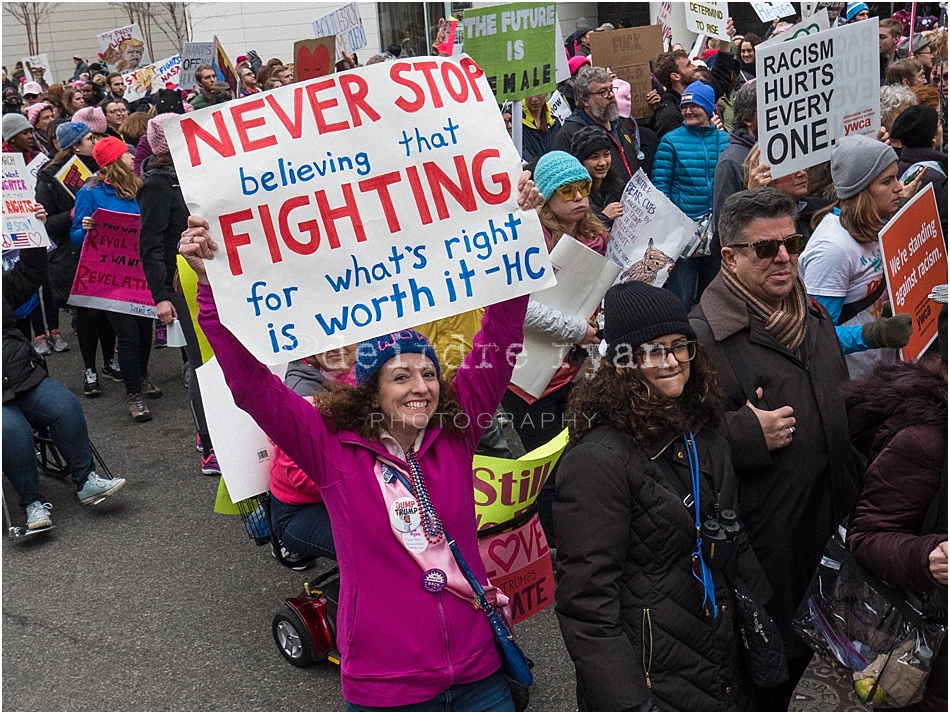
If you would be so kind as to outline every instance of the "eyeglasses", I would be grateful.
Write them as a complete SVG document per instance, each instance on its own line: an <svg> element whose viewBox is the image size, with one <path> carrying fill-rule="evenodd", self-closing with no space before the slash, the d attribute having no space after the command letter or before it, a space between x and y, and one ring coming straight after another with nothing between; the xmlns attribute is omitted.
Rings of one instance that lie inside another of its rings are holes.
<svg viewBox="0 0 950 714"><path fill-rule="evenodd" d="M668 348L662 344L654 343L643 344L635 353L641 358L642 366L647 368L666 365L668 356L671 352L678 363L685 363L691 361L695 358L697 341L693 340L673 344Z"/></svg>
<svg viewBox="0 0 950 714"><path fill-rule="evenodd" d="M606 88L596 92L592 92L592 94L596 94L600 96L600 97L604 99L608 99L615 96L615 91L613 87L609 87L611 88Z"/></svg>
<svg viewBox="0 0 950 714"><path fill-rule="evenodd" d="M115 109L111 109L107 111L107 114L112 115L126 114L128 113L127 109L123 108L117 108Z"/></svg>
<svg viewBox="0 0 950 714"><path fill-rule="evenodd" d="M589 195L592 187L592 181L588 179L567 184L556 189L556 193L565 201L573 201L578 191L583 198Z"/></svg>
<svg viewBox="0 0 950 714"><path fill-rule="evenodd" d="M736 248L754 248L756 255L759 259L774 259L777 255L781 246L784 245L789 255L797 255L801 253L806 243L806 238L801 234L794 234L781 239L775 239L763 240L752 243L740 244L734 244L727 247Z"/></svg>

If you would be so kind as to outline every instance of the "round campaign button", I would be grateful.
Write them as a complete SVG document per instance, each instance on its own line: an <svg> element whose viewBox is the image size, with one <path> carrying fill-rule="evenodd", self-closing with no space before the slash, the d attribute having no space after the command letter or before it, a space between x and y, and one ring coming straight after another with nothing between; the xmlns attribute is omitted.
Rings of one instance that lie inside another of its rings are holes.
<svg viewBox="0 0 950 714"><path fill-rule="evenodd" d="M437 569L430 569L424 573L423 580L423 586L425 590L431 593L438 593L445 589L447 585L447 577L444 571Z"/></svg>
<svg viewBox="0 0 950 714"><path fill-rule="evenodd" d="M425 551L428 546L428 540L422 530L417 529L402 534L403 541L406 548L409 552L417 554Z"/></svg>
<svg viewBox="0 0 950 714"><path fill-rule="evenodd" d="M398 498L391 503L389 510L390 518L392 526L398 531L404 533L408 533L418 528L421 523L418 502L413 496L406 496Z"/></svg>

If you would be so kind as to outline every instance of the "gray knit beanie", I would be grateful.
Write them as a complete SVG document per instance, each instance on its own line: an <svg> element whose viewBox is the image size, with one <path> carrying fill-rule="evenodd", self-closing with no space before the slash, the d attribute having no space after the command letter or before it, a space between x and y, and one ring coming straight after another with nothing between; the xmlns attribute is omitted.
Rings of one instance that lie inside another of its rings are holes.
<svg viewBox="0 0 950 714"><path fill-rule="evenodd" d="M15 113L3 114L2 121L2 137L4 142L8 141L15 136L20 133L27 130L32 130L33 128L29 121L23 114Z"/></svg>
<svg viewBox="0 0 950 714"><path fill-rule="evenodd" d="M855 196L867 187L887 168L898 161L898 156L891 146L866 136L852 135L840 139L831 156L831 171L834 187L838 198L845 199Z"/></svg>

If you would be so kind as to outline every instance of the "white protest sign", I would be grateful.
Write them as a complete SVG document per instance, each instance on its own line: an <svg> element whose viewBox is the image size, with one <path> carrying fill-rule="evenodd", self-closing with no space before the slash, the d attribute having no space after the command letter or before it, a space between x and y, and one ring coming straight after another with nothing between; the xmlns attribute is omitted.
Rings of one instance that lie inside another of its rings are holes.
<svg viewBox="0 0 950 714"><path fill-rule="evenodd" d="M35 191L38 172L50 161L50 157L46 156L45 154L39 153L26 167L32 185L34 190Z"/></svg>
<svg viewBox="0 0 950 714"><path fill-rule="evenodd" d="M35 215L34 191L29 172L22 154L3 152L2 157L2 219L3 223L2 234L2 250L39 247L50 247L50 241L43 222L37 219Z"/></svg>
<svg viewBox="0 0 950 714"><path fill-rule="evenodd" d="M26 57L22 59L23 68L25 76L27 82L31 81L35 81L44 86L54 83L50 62L46 53L42 53L37 55Z"/></svg>
<svg viewBox="0 0 950 714"><path fill-rule="evenodd" d="M797 14L795 9L791 2L751 2L753 8L762 22L770 22L774 20L795 15Z"/></svg>
<svg viewBox="0 0 950 714"><path fill-rule="evenodd" d="M266 364L278 364L538 290L555 283L540 224L535 211L522 212L517 205L521 161L511 142L484 74L469 56L395 60L295 84L169 120L164 127L186 202L193 213L207 218L220 250L207 266L222 321L255 356Z"/></svg>
<svg viewBox="0 0 950 714"><path fill-rule="evenodd" d="M634 175L625 188L620 201L625 212L614 221L611 231L611 239L608 245L607 257L623 269L619 282L638 280L660 288L664 284L675 262L697 232L698 226L649 181L641 168Z"/></svg>
<svg viewBox="0 0 950 714"><path fill-rule="evenodd" d="M368 45L357 2L352 2L315 20L312 24L315 38L331 36L336 37L336 61L342 60L344 52L351 54Z"/></svg>
<svg viewBox="0 0 950 714"><path fill-rule="evenodd" d="M569 105L559 91L554 91L549 101L552 114L562 126L572 112Z"/></svg>
<svg viewBox="0 0 950 714"><path fill-rule="evenodd" d="M555 81L559 83L570 78L571 75L567 57L564 51L564 39L559 22L555 22ZM556 7L555 9L555 18L556 16Z"/></svg>
<svg viewBox="0 0 950 714"><path fill-rule="evenodd" d="M730 41L730 37L726 32L726 25L729 17L728 2L695 2L691 0L682 4L684 8L687 29L696 34L709 36L721 40Z"/></svg>
<svg viewBox="0 0 950 714"><path fill-rule="evenodd" d="M806 19L817 13L822 4L821 2L800 2L802 18Z"/></svg>
<svg viewBox="0 0 950 714"><path fill-rule="evenodd" d="M767 40L759 44L756 48L762 48L779 43L797 39L803 36L814 35L830 29L830 23L827 9L823 8L805 20L791 27L787 30L778 34L775 34Z"/></svg>
<svg viewBox="0 0 950 714"><path fill-rule="evenodd" d="M208 42L185 42L181 56L181 74L179 80L179 86L184 89L191 90L198 84L195 75L195 70L202 64L213 65L215 56L215 41Z"/></svg>
<svg viewBox="0 0 950 714"><path fill-rule="evenodd" d="M655 24L660 25L662 29L663 50L668 51L671 45L672 37L671 14L672 16L672 2L669 0L664 0L660 5L660 9L656 19Z"/></svg>
<svg viewBox="0 0 950 714"><path fill-rule="evenodd" d="M274 447L264 432L248 414L236 406L216 358L212 358L196 370L209 431L229 494L234 503L264 493L269 489L271 465L275 455ZM287 365L277 365L270 370L283 379Z"/></svg>
<svg viewBox="0 0 950 714"><path fill-rule="evenodd" d="M103 60L113 71L120 73L136 69L140 66L151 64L151 59L141 30L138 24L133 24L104 33L97 36L99 46Z"/></svg>
<svg viewBox="0 0 950 714"><path fill-rule="evenodd" d="M181 70L181 59L178 54L164 60L141 67L131 72L124 73L122 77L126 87L124 98L128 100L134 100L156 93L159 89L172 88L178 88Z"/></svg>
<svg viewBox="0 0 950 714"><path fill-rule="evenodd" d="M621 269L618 265L568 235L563 235L550 254L551 264L558 281L557 285L533 294L532 299L563 314L588 319L595 313L609 287L616 281ZM511 382L533 396L540 397L555 375L572 347L570 343L553 342L549 335L536 332L526 332L522 352L518 357Z"/></svg>
<svg viewBox="0 0 950 714"><path fill-rule="evenodd" d="M772 178L778 178L829 160L836 143L842 137L852 134L875 136L880 126L879 59L877 40L878 21L873 19L756 49L758 135L763 161L770 163Z"/></svg>

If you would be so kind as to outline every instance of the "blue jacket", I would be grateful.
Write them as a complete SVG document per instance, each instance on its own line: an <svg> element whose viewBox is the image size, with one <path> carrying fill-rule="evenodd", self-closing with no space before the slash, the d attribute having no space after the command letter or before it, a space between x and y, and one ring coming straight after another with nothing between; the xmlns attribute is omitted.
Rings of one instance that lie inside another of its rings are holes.
<svg viewBox="0 0 950 714"><path fill-rule="evenodd" d="M684 125L665 134L659 144L654 165L652 181L671 201L691 218L697 219L713 209L714 173L720 154L729 146L728 134L713 127L689 127Z"/></svg>
<svg viewBox="0 0 950 714"><path fill-rule="evenodd" d="M77 194L72 225L70 232L71 241L76 248L81 248L86 235L86 230L82 228L82 219L93 215L98 208L102 208L117 212L139 214L140 210L136 199L120 199L111 185L100 181L94 184L87 183Z"/></svg>

